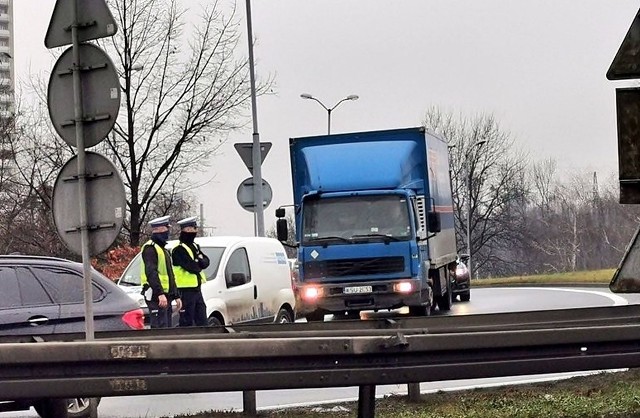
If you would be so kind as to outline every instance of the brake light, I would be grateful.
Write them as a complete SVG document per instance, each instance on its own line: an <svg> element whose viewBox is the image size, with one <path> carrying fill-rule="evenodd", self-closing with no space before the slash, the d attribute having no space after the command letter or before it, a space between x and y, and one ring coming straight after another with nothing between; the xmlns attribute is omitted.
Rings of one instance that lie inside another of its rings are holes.
<svg viewBox="0 0 640 418"><path fill-rule="evenodd" d="M302 295L303 299L310 300L315 300L322 296L322 292L321 288L313 286L305 286L303 290Z"/></svg>
<svg viewBox="0 0 640 418"><path fill-rule="evenodd" d="M413 286L411 282L398 282L400 283L395 283L393 287L395 292L398 293L408 293L412 292L413 288Z"/></svg>
<svg viewBox="0 0 640 418"><path fill-rule="evenodd" d="M133 329L144 329L144 314L142 309L136 309L124 313L122 317L122 321L128 326Z"/></svg>

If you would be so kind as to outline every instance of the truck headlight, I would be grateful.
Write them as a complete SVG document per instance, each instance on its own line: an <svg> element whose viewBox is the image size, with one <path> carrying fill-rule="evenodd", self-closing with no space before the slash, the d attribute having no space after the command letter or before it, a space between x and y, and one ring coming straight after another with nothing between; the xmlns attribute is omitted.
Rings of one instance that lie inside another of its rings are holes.
<svg viewBox="0 0 640 418"><path fill-rule="evenodd" d="M409 293L413 291L413 284L410 282L398 282L393 285L394 292L399 293Z"/></svg>
<svg viewBox="0 0 640 418"><path fill-rule="evenodd" d="M322 288L315 286L305 286L302 290L302 298L306 300L311 301L315 300L321 297L322 295Z"/></svg>

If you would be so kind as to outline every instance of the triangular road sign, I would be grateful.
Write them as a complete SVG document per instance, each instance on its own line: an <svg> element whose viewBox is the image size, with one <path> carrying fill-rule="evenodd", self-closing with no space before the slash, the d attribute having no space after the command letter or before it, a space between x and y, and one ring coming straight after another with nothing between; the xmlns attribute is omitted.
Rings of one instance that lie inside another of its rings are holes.
<svg viewBox="0 0 640 418"><path fill-rule="evenodd" d="M612 80L616 80L640 78L640 10L636 15L624 39L621 44L619 49L606 75L607 79Z"/></svg>
<svg viewBox="0 0 640 418"><path fill-rule="evenodd" d="M253 143L235 143L234 147L249 170L252 175L253 173L253 159L252 155L253 147ZM271 149L272 143L268 142L260 142L261 160L261 165L264 160L270 149Z"/></svg>
<svg viewBox="0 0 640 418"><path fill-rule="evenodd" d="M77 2L77 22L79 23L78 37L80 42L111 36L115 34L117 30L117 25L105 1L106 0L82 0ZM77 0L56 0L56 2L45 38L45 47L52 48L72 44L71 31L71 27L74 22L73 9L73 4Z"/></svg>

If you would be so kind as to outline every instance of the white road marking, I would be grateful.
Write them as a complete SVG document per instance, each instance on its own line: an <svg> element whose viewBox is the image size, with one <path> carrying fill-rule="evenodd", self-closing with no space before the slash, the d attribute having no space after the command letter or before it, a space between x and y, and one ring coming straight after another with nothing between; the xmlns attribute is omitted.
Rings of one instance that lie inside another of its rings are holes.
<svg viewBox="0 0 640 418"><path fill-rule="evenodd" d="M534 291L546 290L566 292L583 293L604 297L609 299L613 302L614 306L623 306L629 304L628 300L620 296L605 292L600 291L579 289L564 288L542 287L517 287L517 289L526 290L536 290Z"/></svg>

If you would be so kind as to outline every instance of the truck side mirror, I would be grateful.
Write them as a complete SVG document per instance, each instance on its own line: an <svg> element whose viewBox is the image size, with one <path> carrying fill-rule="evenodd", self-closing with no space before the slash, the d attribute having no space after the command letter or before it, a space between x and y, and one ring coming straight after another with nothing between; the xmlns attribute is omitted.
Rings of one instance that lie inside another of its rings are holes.
<svg viewBox="0 0 640 418"><path fill-rule="evenodd" d="M275 216L278 218L284 218L285 216L285 208L277 208L275 211Z"/></svg>
<svg viewBox="0 0 640 418"><path fill-rule="evenodd" d="M276 231L277 239L282 242L286 242L288 239L288 227L287 220L281 217L276 220Z"/></svg>
<svg viewBox="0 0 640 418"><path fill-rule="evenodd" d="M431 233L436 233L441 232L441 222L440 213L438 212L428 212L427 217L427 223L428 231Z"/></svg>

